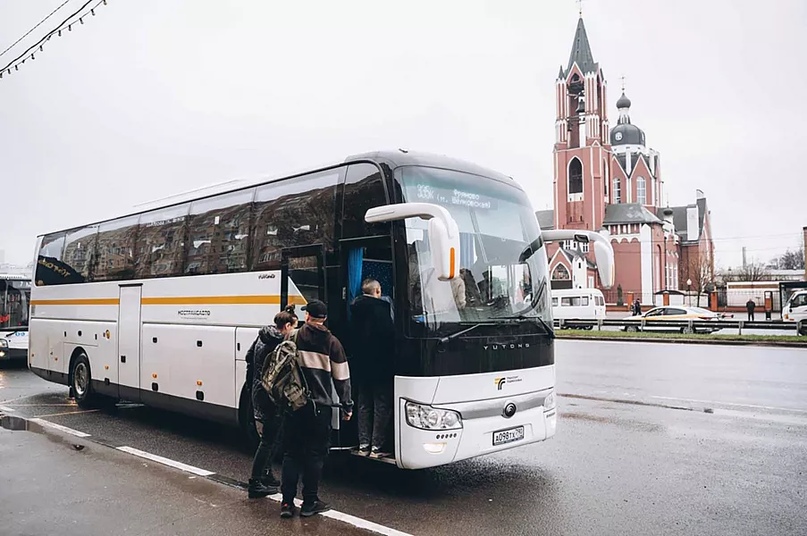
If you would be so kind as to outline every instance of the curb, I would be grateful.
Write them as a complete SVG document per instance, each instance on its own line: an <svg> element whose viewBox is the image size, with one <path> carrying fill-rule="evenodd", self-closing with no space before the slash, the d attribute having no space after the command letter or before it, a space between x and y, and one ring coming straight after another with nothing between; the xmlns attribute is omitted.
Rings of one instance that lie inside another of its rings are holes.
<svg viewBox="0 0 807 536"><path fill-rule="evenodd" d="M775 341L754 341L732 340L698 339L670 338L657 338L623 337L569 336L562 335L555 338L561 340L592 340L590 341L633 342L664 343L706 345L743 346L778 347L793 348L803 348L807 349L807 343L783 341L779 342Z"/></svg>

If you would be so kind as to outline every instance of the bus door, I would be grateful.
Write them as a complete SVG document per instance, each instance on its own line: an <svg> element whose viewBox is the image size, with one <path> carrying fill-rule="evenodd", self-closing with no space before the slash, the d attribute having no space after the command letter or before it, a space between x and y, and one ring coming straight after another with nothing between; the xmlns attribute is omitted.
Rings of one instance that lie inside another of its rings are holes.
<svg viewBox="0 0 807 536"><path fill-rule="evenodd" d="M321 245L316 245L282 249L281 257L281 296L280 301L281 309L290 304L301 305L315 299L324 301L326 294L325 281L324 258L323 250ZM303 315L298 313L298 316L302 319Z"/></svg>
<svg viewBox="0 0 807 536"><path fill-rule="evenodd" d="M120 285L120 294L117 338L118 342L118 374L119 396L128 400L139 401L141 348L141 301L142 285Z"/></svg>
<svg viewBox="0 0 807 536"><path fill-rule="evenodd" d="M332 307L337 313L338 324L334 323L332 330L343 343L350 363L352 377L357 375L352 357L353 346L357 341L351 341L351 323L350 306L356 298L362 295L361 282L369 277L380 282L382 290L382 299L390 303L391 313L394 319L395 290L392 257L392 242L390 236L379 236L367 238L345 239L340 241L339 292L331 295L339 302ZM357 412L354 412L354 420L341 423L340 435L335 439L335 444L345 447L356 445L358 436ZM353 399L357 409L357 385L353 384ZM391 355L379 356L379 359L394 359Z"/></svg>

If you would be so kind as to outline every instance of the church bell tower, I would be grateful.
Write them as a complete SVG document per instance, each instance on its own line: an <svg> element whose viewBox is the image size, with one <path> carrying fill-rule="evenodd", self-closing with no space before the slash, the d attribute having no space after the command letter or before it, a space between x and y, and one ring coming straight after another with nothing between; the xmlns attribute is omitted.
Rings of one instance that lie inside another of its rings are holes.
<svg viewBox="0 0 807 536"><path fill-rule="evenodd" d="M606 205L609 201L609 156L606 82L603 72L593 58L582 15L578 22L567 67L561 66L556 83L556 136L554 150L554 225L556 229L576 229L599 230L602 224Z"/></svg>

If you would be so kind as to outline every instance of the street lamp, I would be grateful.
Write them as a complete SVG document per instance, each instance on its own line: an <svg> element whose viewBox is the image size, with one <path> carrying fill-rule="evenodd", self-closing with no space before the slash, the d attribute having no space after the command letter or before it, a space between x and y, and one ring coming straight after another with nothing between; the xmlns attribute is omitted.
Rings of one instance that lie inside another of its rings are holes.
<svg viewBox="0 0 807 536"><path fill-rule="evenodd" d="M691 289L692 281L689 277L686 282L687 284L689 300L689 305L691 308Z"/></svg>

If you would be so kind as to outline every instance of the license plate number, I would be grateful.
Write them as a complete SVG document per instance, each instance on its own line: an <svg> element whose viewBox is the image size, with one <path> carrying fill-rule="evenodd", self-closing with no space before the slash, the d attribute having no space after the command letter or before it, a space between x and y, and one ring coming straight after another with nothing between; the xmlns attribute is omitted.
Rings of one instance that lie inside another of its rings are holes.
<svg viewBox="0 0 807 536"><path fill-rule="evenodd" d="M515 428L499 431L493 433L493 445L495 446L518 441L524 439L524 426L520 426Z"/></svg>

